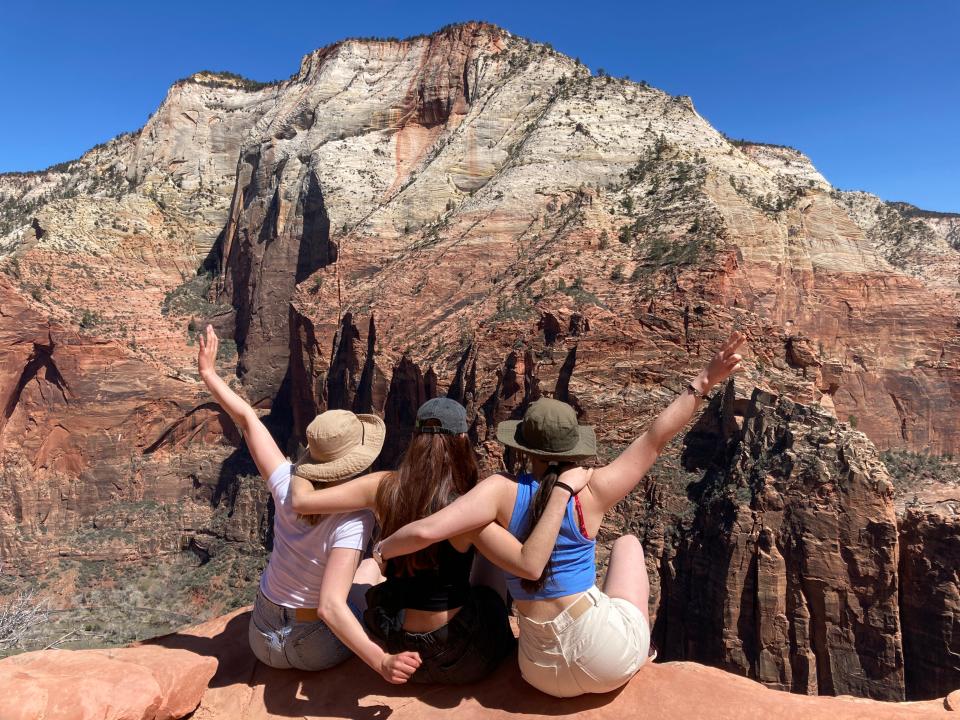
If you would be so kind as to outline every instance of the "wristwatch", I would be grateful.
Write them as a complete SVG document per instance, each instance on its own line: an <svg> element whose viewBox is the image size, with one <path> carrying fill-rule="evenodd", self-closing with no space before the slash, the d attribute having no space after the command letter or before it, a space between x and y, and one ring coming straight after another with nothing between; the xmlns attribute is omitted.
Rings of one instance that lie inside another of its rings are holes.
<svg viewBox="0 0 960 720"><path fill-rule="evenodd" d="M374 560L381 569L384 567L384 560L382 554L382 540L378 540L374 545L372 551L372 556Z"/></svg>

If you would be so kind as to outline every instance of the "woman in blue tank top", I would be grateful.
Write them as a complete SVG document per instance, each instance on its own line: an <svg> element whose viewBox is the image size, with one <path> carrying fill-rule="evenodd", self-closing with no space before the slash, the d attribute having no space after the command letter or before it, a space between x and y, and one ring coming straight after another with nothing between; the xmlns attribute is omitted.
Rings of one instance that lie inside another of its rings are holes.
<svg viewBox="0 0 960 720"><path fill-rule="evenodd" d="M531 403L522 420L499 423L496 434L501 443L525 454L529 470L515 478L502 473L491 476L439 512L403 527L377 545L374 553L386 559L414 552L432 543L496 522L524 541L541 518L556 514L558 503L566 503L554 550L538 579L530 580L507 574L507 582L520 619L519 663L524 679L541 691L560 697L612 691L626 683L647 660L650 643L648 607L649 587L642 547L636 536L626 535L614 542L602 591L596 587L595 539L605 513L623 499L641 480L670 440L690 421L700 401L711 388L740 369L741 356L736 352L746 337L734 331L707 366L629 447L609 465L587 469L571 464L597 454L593 428L578 425L575 411L568 405L550 398Z"/></svg>

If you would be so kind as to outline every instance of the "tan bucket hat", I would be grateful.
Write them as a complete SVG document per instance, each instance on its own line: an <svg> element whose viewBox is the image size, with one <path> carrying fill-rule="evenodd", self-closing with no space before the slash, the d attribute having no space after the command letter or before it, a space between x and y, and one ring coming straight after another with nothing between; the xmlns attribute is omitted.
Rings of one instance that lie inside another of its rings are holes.
<svg viewBox="0 0 960 720"><path fill-rule="evenodd" d="M530 404L521 420L504 421L497 425L497 439L505 445L532 455L548 458L584 459L597 455L596 439L593 427L578 424L576 413L569 404L550 398L542 398Z"/></svg>
<svg viewBox="0 0 960 720"><path fill-rule="evenodd" d="M349 479L368 468L380 453L385 439L386 429L383 419L371 414L358 414L345 410L330 410L316 416L306 430L308 448L302 452L293 469L294 474L314 482L331 482Z"/></svg>

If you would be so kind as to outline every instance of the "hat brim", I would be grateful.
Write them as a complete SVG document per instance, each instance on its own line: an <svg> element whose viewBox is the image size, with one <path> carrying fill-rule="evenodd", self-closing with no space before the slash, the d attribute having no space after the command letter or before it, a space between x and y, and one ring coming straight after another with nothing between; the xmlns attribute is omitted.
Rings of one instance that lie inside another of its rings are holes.
<svg viewBox="0 0 960 720"><path fill-rule="evenodd" d="M320 463L313 461L307 448L302 452L294 466L292 473L311 481L323 483L340 481L352 478L371 466L381 451L385 440L386 428L384 421L374 414L356 414L364 427L363 441L346 455L330 462Z"/></svg>
<svg viewBox="0 0 960 720"><path fill-rule="evenodd" d="M521 420L510 420L501 422L497 426L496 434L499 442L509 447L517 449L530 455L547 458L560 458L583 459L595 456L597 452L596 437L592 426L578 425L579 439L576 445L568 451L560 452L551 452L529 447L518 440L518 429L522 422Z"/></svg>

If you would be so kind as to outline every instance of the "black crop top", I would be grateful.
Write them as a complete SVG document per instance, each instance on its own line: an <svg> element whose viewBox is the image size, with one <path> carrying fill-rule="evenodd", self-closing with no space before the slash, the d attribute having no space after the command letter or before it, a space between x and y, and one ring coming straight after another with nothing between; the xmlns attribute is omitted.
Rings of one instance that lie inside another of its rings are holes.
<svg viewBox="0 0 960 720"><path fill-rule="evenodd" d="M412 575L398 575L394 561L387 561L385 584L399 607L427 611L447 610L462 607L467 601L470 589L469 580L474 553L473 546L464 553L458 552L447 540L438 544L437 567L418 570Z"/></svg>

